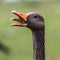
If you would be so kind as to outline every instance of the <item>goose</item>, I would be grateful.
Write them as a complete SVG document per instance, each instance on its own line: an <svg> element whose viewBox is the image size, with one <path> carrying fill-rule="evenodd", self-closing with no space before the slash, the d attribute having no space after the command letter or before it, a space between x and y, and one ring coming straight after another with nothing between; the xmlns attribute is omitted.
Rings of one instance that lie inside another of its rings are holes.
<svg viewBox="0 0 60 60"><path fill-rule="evenodd" d="M30 29L32 33L33 45L33 59L36 60L45 60L45 26L44 19L40 14L32 12L30 12L26 14L16 11L11 11L13 12L11 13L15 15L19 17L17 18L12 18L10 19L17 22L10 25L20 27L25 27Z"/></svg>

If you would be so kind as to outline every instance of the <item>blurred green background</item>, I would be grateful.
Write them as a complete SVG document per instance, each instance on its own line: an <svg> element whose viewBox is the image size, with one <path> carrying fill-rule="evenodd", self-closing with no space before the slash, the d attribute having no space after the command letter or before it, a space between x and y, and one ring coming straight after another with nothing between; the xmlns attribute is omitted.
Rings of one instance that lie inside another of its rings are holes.
<svg viewBox="0 0 60 60"><path fill-rule="evenodd" d="M1 42L7 46L9 49L10 47L10 53L9 55L5 54L1 51L0 52L0 60L33 60L33 45L32 38L32 34L30 30L30 29L24 27L18 28L20 27L12 27L10 24L14 22L9 20L11 19L9 18L16 17L15 15L11 14L12 9L13 10L15 10L25 13L32 12L36 12L40 14L44 17L45 21L45 33L46 31L45 36L45 45L46 51L45 49L46 53L46 60L60 60L60 4L59 0L53 0L55 1L48 0L50 1L43 1L45 0L41 1L23 1L17 2L15 1L14 3L10 1L11 2L4 2L2 1L4 0L0 1L0 42Z"/></svg>

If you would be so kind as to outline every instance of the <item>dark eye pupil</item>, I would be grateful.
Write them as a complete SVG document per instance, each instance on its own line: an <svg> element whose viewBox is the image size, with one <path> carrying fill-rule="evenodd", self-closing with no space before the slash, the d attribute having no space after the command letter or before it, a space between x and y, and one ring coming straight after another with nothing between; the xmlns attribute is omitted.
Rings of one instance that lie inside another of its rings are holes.
<svg viewBox="0 0 60 60"><path fill-rule="evenodd" d="M34 16L34 18L37 18L37 16Z"/></svg>

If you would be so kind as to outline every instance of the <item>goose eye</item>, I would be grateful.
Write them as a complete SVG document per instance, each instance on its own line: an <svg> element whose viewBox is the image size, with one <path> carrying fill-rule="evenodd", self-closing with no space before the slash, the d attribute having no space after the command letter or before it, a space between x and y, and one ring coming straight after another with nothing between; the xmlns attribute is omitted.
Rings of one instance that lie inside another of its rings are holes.
<svg viewBox="0 0 60 60"><path fill-rule="evenodd" d="M34 18L37 18L37 16L34 16Z"/></svg>

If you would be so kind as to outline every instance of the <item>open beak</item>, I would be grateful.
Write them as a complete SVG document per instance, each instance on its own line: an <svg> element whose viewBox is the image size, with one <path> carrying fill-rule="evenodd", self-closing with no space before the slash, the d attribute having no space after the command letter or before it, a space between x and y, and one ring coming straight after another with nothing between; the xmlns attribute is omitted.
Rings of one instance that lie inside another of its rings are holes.
<svg viewBox="0 0 60 60"><path fill-rule="evenodd" d="M11 12L17 16L19 17L17 18L12 18L10 19L18 22L11 24L13 26L20 26L27 27L27 15L26 14L15 11L13 11Z"/></svg>

